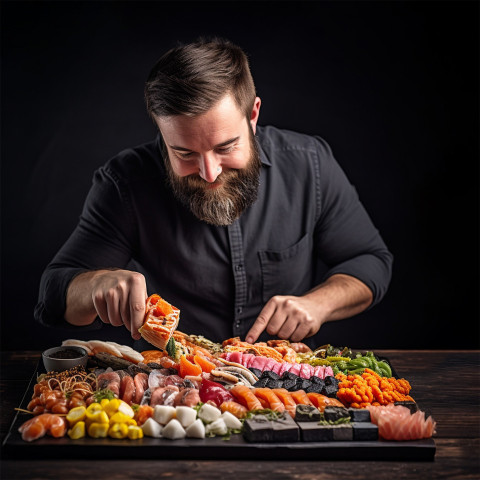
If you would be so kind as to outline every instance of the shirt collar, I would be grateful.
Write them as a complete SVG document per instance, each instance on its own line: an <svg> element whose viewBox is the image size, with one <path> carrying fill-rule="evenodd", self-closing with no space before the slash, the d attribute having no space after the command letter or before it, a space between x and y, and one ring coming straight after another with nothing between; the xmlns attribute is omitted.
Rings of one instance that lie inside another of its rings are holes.
<svg viewBox="0 0 480 480"><path fill-rule="evenodd" d="M257 126L257 133L254 138L257 144L260 155L260 158L262 165L267 166L271 166L271 161L270 161L262 147L261 142L261 135L259 135L260 131L258 130L260 130Z"/></svg>

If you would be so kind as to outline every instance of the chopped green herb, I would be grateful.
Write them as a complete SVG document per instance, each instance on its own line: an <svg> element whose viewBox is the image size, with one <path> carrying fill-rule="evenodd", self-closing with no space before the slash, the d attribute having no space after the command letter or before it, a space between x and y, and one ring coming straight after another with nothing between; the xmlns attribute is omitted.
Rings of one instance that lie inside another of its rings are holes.
<svg viewBox="0 0 480 480"><path fill-rule="evenodd" d="M104 399L113 400L115 397L114 393L111 390L107 389L103 389L95 392L94 395L95 402L99 402Z"/></svg>

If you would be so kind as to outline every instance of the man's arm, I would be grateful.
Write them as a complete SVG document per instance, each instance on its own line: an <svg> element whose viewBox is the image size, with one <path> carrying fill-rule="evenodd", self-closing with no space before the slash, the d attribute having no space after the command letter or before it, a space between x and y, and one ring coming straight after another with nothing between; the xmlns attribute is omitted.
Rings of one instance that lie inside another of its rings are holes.
<svg viewBox="0 0 480 480"><path fill-rule="evenodd" d="M97 316L104 322L116 326L125 325L135 340L140 338L138 330L142 325L145 313L145 301L147 297L146 281L142 274L126 270L98 270L82 273L74 278L67 289L65 319L69 323L76 326L91 325Z"/></svg>
<svg viewBox="0 0 480 480"><path fill-rule="evenodd" d="M35 319L44 325L68 327L72 325L99 327L97 316L105 323L132 325L131 315L126 313L125 301L129 301L132 286L136 281L144 286L133 288L135 302L142 298L144 312L145 304L143 296L145 279L141 275L133 272L121 275L130 259L136 228L131 205L127 203L129 196L123 193L126 187L106 166L95 172L93 183L84 205L77 227L44 271L40 282L39 301L35 309ZM134 317L132 334L138 336L136 314Z"/></svg>
<svg viewBox="0 0 480 480"><path fill-rule="evenodd" d="M317 154L311 160L316 162L317 173L314 177L317 195L316 210L316 226L312 236L316 258L312 258L312 267L317 259L321 260L328 270L320 283L301 296L274 296L266 303L246 337L248 341L255 341L264 330L271 335L295 341L314 335L325 322L347 318L357 314L381 300L389 284L393 258L360 201L355 190L334 158L330 148L324 140L318 137L313 141Z"/></svg>
<svg viewBox="0 0 480 480"><path fill-rule="evenodd" d="M277 336L282 339L289 339L293 342L297 342L316 333L325 322L347 318L357 314L364 310L372 303L373 295L371 291L364 283L352 276L341 274L335 274L303 296L274 296L269 300L260 313L246 337L247 342L254 343L265 329L268 334Z"/></svg>

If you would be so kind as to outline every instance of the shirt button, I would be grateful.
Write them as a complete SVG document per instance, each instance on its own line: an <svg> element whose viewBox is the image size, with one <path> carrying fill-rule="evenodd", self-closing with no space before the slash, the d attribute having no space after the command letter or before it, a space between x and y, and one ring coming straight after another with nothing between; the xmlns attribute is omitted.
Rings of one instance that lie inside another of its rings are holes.
<svg viewBox="0 0 480 480"><path fill-rule="evenodd" d="M235 266L235 270L237 271L241 271L243 267L243 265L242 264L238 264Z"/></svg>
<svg viewBox="0 0 480 480"><path fill-rule="evenodd" d="M238 314L241 314L243 310L242 307L238 307L236 310L237 315Z"/></svg>

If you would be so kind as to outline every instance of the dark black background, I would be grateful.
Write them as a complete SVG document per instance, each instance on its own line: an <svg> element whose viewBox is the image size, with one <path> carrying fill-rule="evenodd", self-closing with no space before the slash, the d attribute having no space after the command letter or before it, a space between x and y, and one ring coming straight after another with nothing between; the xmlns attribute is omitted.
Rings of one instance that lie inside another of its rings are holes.
<svg viewBox="0 0 480 480"><path fill-rule="evenodd" d="M67 337L90 338L111 337L120 330L82 334L48 329L33 323L40 273L74 228L95 169L121 149L150 140L155 132L146 114L142 98L144 81L154 61L177 41L190 41L201 35L223 35L243 47L249 55L258 93L262 100L261 123L323 136L329 143L395 257L392 286L381 304L356 318L323 326L317 342L361 348L479 348L478 273L478 163L478 2L186 2L34 2L5 2L1 3L2 92L2 200L1 337L3 349L48 347Z"/></svg>

